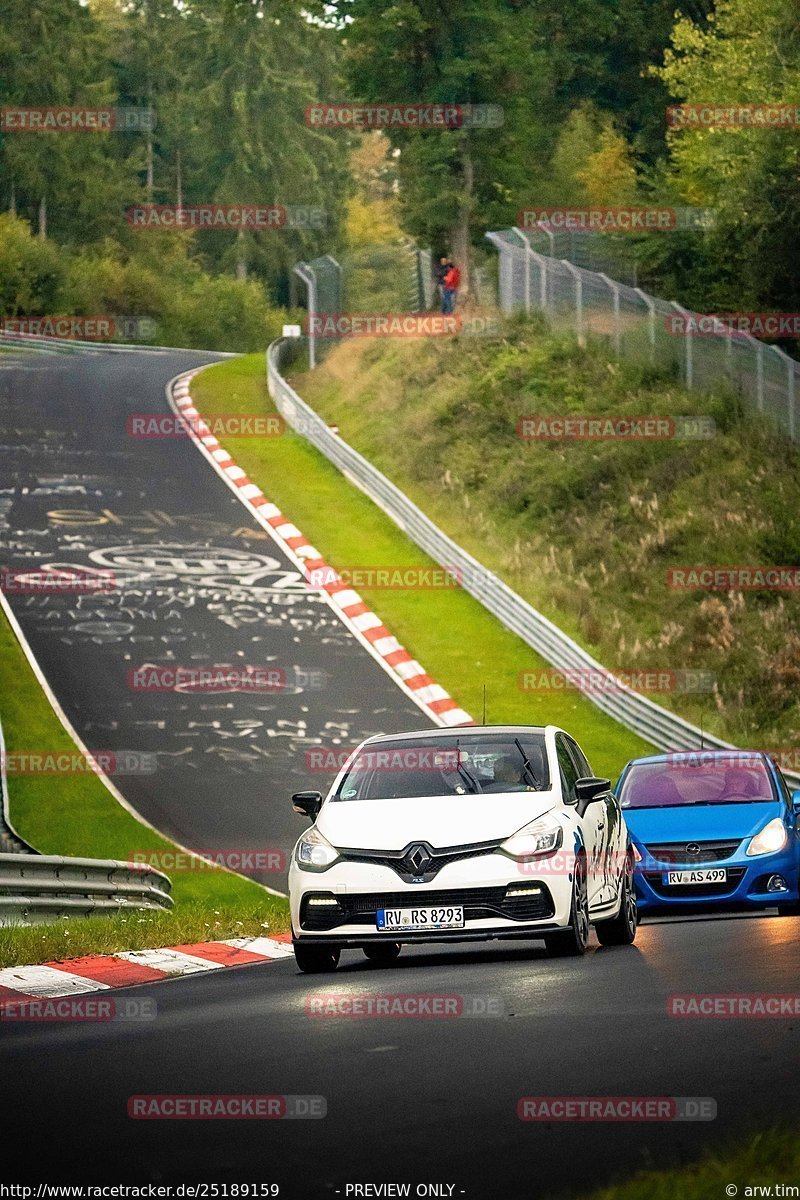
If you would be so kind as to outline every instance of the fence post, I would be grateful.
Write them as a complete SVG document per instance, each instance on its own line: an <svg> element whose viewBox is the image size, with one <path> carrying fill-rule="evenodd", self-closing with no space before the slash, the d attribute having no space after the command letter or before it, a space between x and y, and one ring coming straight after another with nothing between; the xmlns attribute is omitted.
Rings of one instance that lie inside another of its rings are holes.
<svg viewBox="0 0 800 1200"><path fill-rule="evenodd" d="M788 435L791 440L795 440L796 429L795 412L795 361L777 347L769 347L783 359L787 373L787 386L788 418L786 424Z"/></svg>
<svg viewBox="0 0 800 1200"><path fill-rule="evenodd" d="M687 390L693 390L693 334L687 319L692 315L677 302L672 301L671 304L683 317L686 323L685 328L685 340L686 344L684 362L685 384Z"/></svg>
<svg viewBox="0 0 800 1200"><path fill-rule="evenodd" d="M561 259L562 263L572 275L575 283L576 332L578 343L581 347L585 347L586 341L584 332L583 313L583 302L582 275L581 271L566 259Z"/></svg>
<svg viewBox="0 0 800 1200"><path fill-rule="evenodd" d="M610 289L613 296L614 328L614 346L616 358L619 358L621 353L621 331L620 308L620 286L603 273L599 273L599 276Z"/></svg>
<svg viewBox="0 0 800 1200"><path fill-rule="evenodd" d="M304 261L294 266L293 271L305 284L307 289L308 338L309 356L309 367L313 370L316 365L316 337L314 325L314 319L316 315L317 303L316 277L313 271Z"/></svg>
<svg viewBox="0 0 800 1200"><path fill-rule="evenodd" d="M321 259L326 260L332 263L335 270L336 288L336 310L337 314L341 313L343 301L343 290L342 285L343 275L340 263L330 254L324 254Z"/></svg>
<svg viewBox="0 0 800 1200"><path fill-rule="evenodd" d="M485 236L497 249L499 258L498 267L498 300L501 310L506 313L511 311L513 306L513 299L508 278L508 261L510 257L510 251L507 241L494 232L487 232Z"/></svg>
<svg viewBox="0 0 800 1200"><path fill-rule="evenodd" d="M640 288L636 287L635 292L644 302L648 309L648 331L650 350L650 365L656 366L656 306L654 300Z"/></svg>
<svg viewBox="0 0 800 1200"><path fill-rule="evenodd" d="M523 245L525 258L524 259L524 271L523 275L524 283L524 305L526 313L529 314L530 310L531 283L530 278L530 256L532 252L528 237L518 227L514 227L513 231L519 238Z"/></svg>
<svg viewBox="0 0 800 1200"><path fill-rule="evenodd" d="M788 386L787 392L789 404L789 437L795 441L795 362L786 355L787 374Z"/></svg>
<svg viewBox="0 0 800 1200"><path fill-rule="evenodd" d="M764 412L764 372L763 365L764 343L756 339L752 339L756 344L756 366L757 388L757 405L760 412Z"/></svg>

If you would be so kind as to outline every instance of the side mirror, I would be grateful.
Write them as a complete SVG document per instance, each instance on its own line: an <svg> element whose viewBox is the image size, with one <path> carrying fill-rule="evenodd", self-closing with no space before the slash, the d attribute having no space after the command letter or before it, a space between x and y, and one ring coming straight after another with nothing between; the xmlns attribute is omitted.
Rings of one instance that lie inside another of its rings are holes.
<svg viewBox="0 0 800 1200"><path fill-rule="evenodd" d="M314 820L320 811L322 804L322 794L318 791L302 791L292 795L292 805L294 812L308 817L309 819Z"/></svg>
<svg viewBox="0 0 800 1200"><path fill-rule="evenodd" d="M800 788L792 792L791 800L793 812L796 814L800 814Z"/></svg>
<svg viewBox="0 0 800 1200"><path fill-rule="evenodd" d="M610 779L598 777L584 777L575 783L575 793L578 803L585 806L600 798L604 794L610 790Z"/></svg>

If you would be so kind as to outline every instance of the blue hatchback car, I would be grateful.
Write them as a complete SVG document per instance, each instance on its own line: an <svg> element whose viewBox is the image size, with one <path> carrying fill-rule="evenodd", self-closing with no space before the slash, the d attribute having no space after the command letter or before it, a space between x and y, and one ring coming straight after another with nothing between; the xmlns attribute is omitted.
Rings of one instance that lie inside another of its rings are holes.
<svg viewBox="0 0 800 1200"><path fill-rule="evenodd" d="M640 911L778 907L785 912L800 913L800 832L800 790L791 793L779 769L767 754L761 752L704 750L661 754L633 760L626 765L615 788L634 848L637 899Z"/></svg>

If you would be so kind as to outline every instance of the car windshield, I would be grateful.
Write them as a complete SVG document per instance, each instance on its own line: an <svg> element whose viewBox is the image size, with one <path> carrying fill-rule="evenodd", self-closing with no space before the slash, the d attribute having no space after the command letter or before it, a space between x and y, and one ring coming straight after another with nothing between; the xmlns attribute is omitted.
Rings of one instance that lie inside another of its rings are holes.
<svg viewBox="0 0 800 1200"><path fill-rule="evenodd" d="M337 801L347 801L423 797L458 796L507 792L546 790L550 785L544 735L523 731L486 735L460 734L449 737L416 737L412 739L388 739L371 743L360 751L341 782L333 799Z"/></svg>
<svg viewBox="0 0 800 1200"><path fill-rule="evenodd" d="M625 776L620 794L620 804L623 809L651 808L705 804L744 803L775 800L771 777L763 760L750 755L746 760L739 756L718 756L700 759L687 755L675 755L675 760L634 764Z"/></svg>

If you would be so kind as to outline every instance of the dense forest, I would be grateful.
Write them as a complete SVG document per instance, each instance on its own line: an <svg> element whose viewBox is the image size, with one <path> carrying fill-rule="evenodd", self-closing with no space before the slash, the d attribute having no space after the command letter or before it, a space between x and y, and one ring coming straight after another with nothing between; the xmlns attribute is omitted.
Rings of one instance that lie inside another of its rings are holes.
<svg viewBox="0 0 800 1200"><path fill-rule="evenodd" d="M662 290L701 310L799 310L797 209L800 198L799 121L787 128L670 128L665 115L669 104L787 103L800 93L800 13L794 0L679 0L642 0L427 0L6 0L0 34L0 301L4 314L114 312L155 317L162 338L246 348L261 345L270 327L268 313L288 302L288 269L294 261L357 243L406 236L468 264L485 231L513 225L524 206L666 204L712 208L714 225L703 232L632 234L642 266ZM305 113L317 101L418 102L500 106L503 122L497 127L393 128L380 132L314 126ZM289 216L276 228L137 229L126 214L136 205L189 207L208 204L278 206ZM21 129L18 110L79 108L151 115L152 120L119 120L113 129Z"/></svg>

